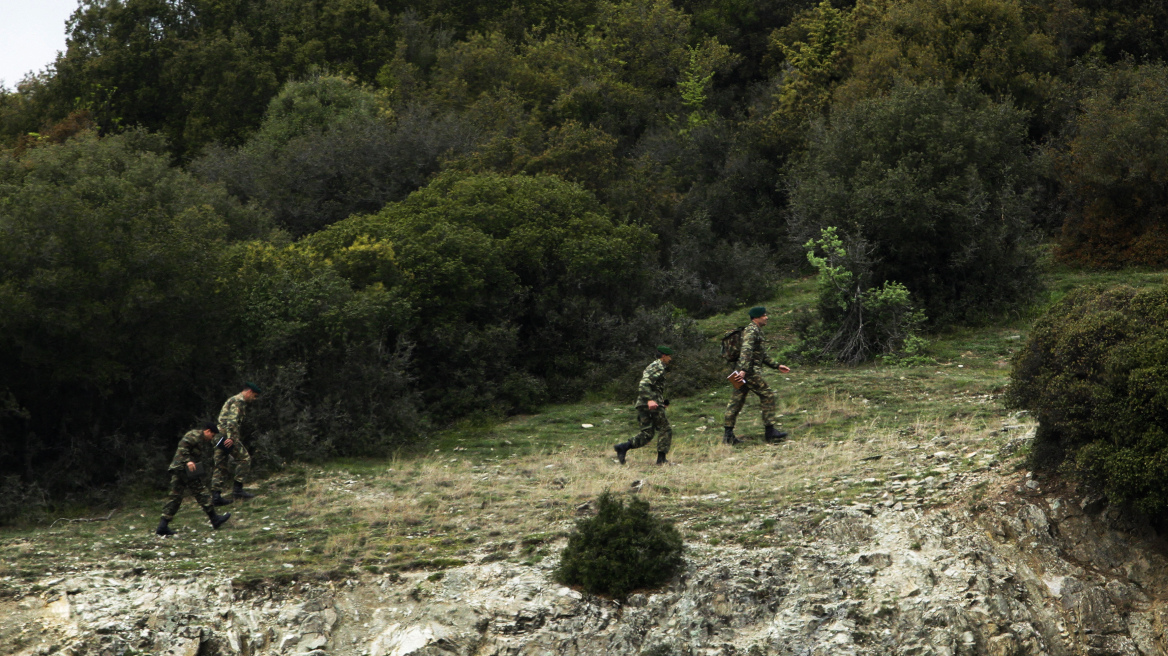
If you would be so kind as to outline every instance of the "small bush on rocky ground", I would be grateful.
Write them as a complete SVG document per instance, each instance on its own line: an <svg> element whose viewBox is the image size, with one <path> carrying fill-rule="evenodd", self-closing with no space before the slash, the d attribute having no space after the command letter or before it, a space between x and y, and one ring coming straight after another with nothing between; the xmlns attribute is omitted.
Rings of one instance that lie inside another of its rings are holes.
<svg viewBox="0 0 1168 656"><path fill-rule="evenodd" d="M605 491L598 499L598 509L595 517L579 521L562 555L555 578L566 585L581 585L587 592L623 598L632 590L660 585L671 578L683 565L681 536L671 522L655 517L650 513L648 502L636 498L630 499L627 505L610 493Z"/></svg>
<svg viewBox="0 0 1168 656"><path fill-rule="evenodd" d="M1008 399L1013 406L1031 411L1039 422L1031 458L1036 468L1053 468L1062 465L1105 493L1111 501L1148 514L1163 514L1168 508L1168 431L1168 323L1168 291L1161 289L1141 291L1125 286L1107 289L1097 287L1078 289L1053 307L1035 324L1026 347L1015 356Z"/></svg>

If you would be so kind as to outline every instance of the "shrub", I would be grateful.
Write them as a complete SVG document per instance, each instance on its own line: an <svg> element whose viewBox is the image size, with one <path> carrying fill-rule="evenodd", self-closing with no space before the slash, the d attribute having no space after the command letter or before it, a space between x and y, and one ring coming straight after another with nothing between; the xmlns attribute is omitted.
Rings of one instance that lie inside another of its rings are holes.
<svg viewBox="0 0 1168 656"><path fill-rule="evenodd" d="M599 496L596 517L579 521L575 532L570 536L555 575L558 580L567 585L581 585L587 592L623 598L633 590L661 585L676 574L683 565L683 546L681 536L671 523L650 514L648 502L632 497L626 505L608 491Z"/></svg>
<svg viewBox="0 0 1168 656"><path fill-rule="evenodd" d="M1035 467L1052 468L1061 464L1090 484L1102 490L1114 502L1150 514L1163 514L1168 508L1168 436L1163 427L1168 424L1168 291L1160 289L1141 291L1128 287L1105 289L1095 287L1076 290L1050 309L1034 326L1026 346L1015 356L1008 395L1010 405L1030 411L1040 421L1031 458Z"/></svg>
<svg viewBox="0 0 1168 656"><path fill-rule="evenodd" d="M786 350L788 354L806 360L831 359L853 364L867 360L877 355L894 358L904 355L916 355L925 343L916 333L925 320L924 313L914 308L908 290L900 283L886 280L879 288L872 285L870 248L863 240L851 239L846 244L834 227L824 228L820 238L806 243L808 261L819 271L818 301L814 316L796 322L796 331L800 342Z"/></svg>
<svg viewBox="0 0 1168 656"><path fill-rule="evenodd" d="M976 320L1028 300L1038 284L1033 257L1029 249L1031 169L1025 138L1025 113L965 89L950 94L940 87L901 85L887 97L870 99L833 111L830 124L817 128L809 138L808 152L794 175L791 190L791 234L801 243L819 236L822 229L831 226L872 246L872 286L891 281L903 283L931 319L940 323Z"/></svg>

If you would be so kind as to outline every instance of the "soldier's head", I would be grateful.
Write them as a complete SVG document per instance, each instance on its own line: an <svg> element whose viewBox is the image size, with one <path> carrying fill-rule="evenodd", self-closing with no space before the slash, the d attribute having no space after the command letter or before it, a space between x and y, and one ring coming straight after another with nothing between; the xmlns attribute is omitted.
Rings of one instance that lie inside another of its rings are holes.
<svg viewBox="0 0 1168 656"><path fill-rule="evenodd" d="M761 327L766 325L768 320L767 312L765 306L757 306L749 309L749 316L752 321Z"/></svg>
<svg viewBox="0 0 1168 656"><path fill-rule="evenodd" d="M255 400L261 392L261 389L255 384L251 382L247 382L242 392L244 399L249 402Z"/></svg>
<svg viewBox="0 0 1168 656"><path fill-rule="evenodd" d="M657 350L659 354L659 358L664 364L668 364L671 362L673 351L670 347L662 345L657 347Z"/></svg>
<svg viewBox="0 0 1168 656"><path fill-rule="evenodd" d="M205 440L212 440L219 431L217 425L213 422L204 422L202 426L202 435Z"/></svg>

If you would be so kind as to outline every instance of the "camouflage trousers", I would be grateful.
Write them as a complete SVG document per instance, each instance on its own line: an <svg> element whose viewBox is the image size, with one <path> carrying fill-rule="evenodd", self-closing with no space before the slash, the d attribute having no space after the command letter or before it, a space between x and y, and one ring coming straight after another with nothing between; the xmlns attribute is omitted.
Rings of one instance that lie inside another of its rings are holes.
<svg viewBox="0 0 1168 656"><path fill-rule="evenodd" d="M201 478L195 477L188 478L181 472L172 470L168 499L163 510L162 518L168 521L172 520L180 507L185 494L190 493L206 514L213 515L214 511L209 495Z"/></svg>
<svg viewBox="0 0 1168 656"><path fill-rule="evenodd" d="M229 486L235 482L243 483L246 476L250 470L250 455L247 449L239 440L235 438L233 447L229 452L219 448L214 448L214 460L212 484L211 488L212 492L223 492L225 484ZM234 467L234 474L231 472Z"/></svg>
<svg viewBox="0 0 1168 656"><path fill-rule="evenodd" d="M764 425L773 425L776 420L776 398L773 391L758 372L750 372L746 377L742 386L734 390L724 416L724 426L732 428L736 425L737 418L747 399L748 393L752 392L758 396L760 401L762 418Z"/></svg>
<svg viewBox="0 0 1168 656"><path fill-rule="evenodd" d="M663 407L651 412L647 407L638 407L637 409L640 432L629 441L630 448L639 448L648 444L657 435L657 452L662 453L668 453L671 447L672 435L672 430Z"/></svg>

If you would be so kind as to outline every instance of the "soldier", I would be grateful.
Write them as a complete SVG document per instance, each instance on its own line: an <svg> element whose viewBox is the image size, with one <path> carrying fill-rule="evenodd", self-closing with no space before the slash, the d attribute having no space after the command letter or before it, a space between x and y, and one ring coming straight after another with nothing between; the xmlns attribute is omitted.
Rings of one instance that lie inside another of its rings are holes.
<svg viewBox="0 0 1168 656"><path fill-rule="evenodd" d="M240 440L240 427L247 404L255 400L262 390L253 383L248 382L240 393L231 397L223 404L218 420L218 426L225 436L214 451L214 468L212 484L212 503L218 507L232 503L232 499L223 499L221 495L225 481L233 480L233 499L249 499L255 496L243 490L244 479L250 468L250 454ZM235 462L235 472L233 477L229 460Z"/></svg>
<svg viewBox="0 0 1168 656"><path fill-rule="evenodd" d="M776 409L775 395L761 375L760 365L765 365L787 374L790 368L774 361L766 351L765 338L762 329L768 322L766 308L759 306L749 309L750 322L743 331L741 348L735 370L729 378L736 386L724 415L724 443L735 444L741 441L734 434L737 417L743 407L749 392L754 392L760 399L762 417L765 427L764 437L767 442L776 443L786 438L788 433L775 429Z"/></svg>
<svg viewBox="0 0 1168 656"><path fill-rule="evenodd" d="M215 530L230 518L231 514L217 515L205 489L201 474L199 463L218 430L214 423L206 422L201 429L190 430L181 438L168 470L171 476L170 489L167 502L155 533L161 537L175 534L168 525L178 511L185 493L189 492L207 515Z"/></svg>
<svg viewBox="0 0 1168 656"><path fill-rule="evenodd" d="M639 386L636 406L640 431L632 440L614 445L620 463L624 464L627 451L647 445L657 434L657 465L668 464L666 457L671 445L672 430L665 413L666 402L664 398L665 374L672 357L672 350L666 346L657 346L659 357L645 368Z"/></svg>

